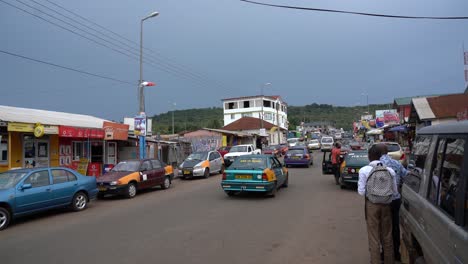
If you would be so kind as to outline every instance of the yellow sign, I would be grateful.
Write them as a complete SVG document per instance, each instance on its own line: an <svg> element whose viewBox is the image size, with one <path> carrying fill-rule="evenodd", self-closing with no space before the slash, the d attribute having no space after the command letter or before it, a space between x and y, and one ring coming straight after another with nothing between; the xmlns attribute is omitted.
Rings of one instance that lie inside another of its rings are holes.
<svg viewBox="0 0 468 264"><path fill-rule="evenodd" d="M8 125L8 131L23 132L34 132L34 124L24 123L9 122Z"/></svg>
<svg viewBox="0 0 468 264"><path fill-rule="evenodd" d="M222 138L222 146L227 146L227 136L223 135Z"/></svg>
<svg viewBox="0 0 468 264"><path fill-rule="evenodd" d="M79 163L77 168L77 172L83 175L86 175L87 174L88 164L88 159L82 158Z"/></svg>
<svg viewBox="0 0 468 264"><path fill-rule="evenodd" d="M45 131L44 130L44 126L38 123L38 125L37 123L34 129L34 133L35 137L39 137L38 138L43 136Z"/></svg>

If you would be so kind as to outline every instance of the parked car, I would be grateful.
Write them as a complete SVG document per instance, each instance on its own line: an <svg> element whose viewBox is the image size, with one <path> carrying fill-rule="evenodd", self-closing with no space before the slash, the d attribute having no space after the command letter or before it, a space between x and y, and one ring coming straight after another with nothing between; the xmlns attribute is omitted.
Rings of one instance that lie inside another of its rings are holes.
<svg viewBox="0 0 468 264"><path fill-rule="evenodd" d="M98 178L97 181L99 192L99 198L103 198L107 194L112 194L123 195L128 198L134 198L136 195L138 190L152 188L159 185L162 189L166 189L170 188L174 175L172 166L167 165L163 162L156 159L144 159L142 160L127 160L119 162L117 165L108 172Z"/></svg>
<svg viewBox="0 0 468 264"><path fill-rule="evenodd" d="M413 147L408 167L410 172L404 179L402 190L402 205L400 209L400 221L403 245L402 249L407 252L401 252L409 256L409 263L468 263L468 210L467 203L468 191L467 187L468 177L468 156L466 150L468 146L468 121L463 121L425 127L417 131L417 136L413 143Z"/></svg>
<svg viewBox="0 0 468 264"><path fill-rule="evenodd" d="M310 140L310 141L307 146L309 150L313 150L320 149L321 147L320 143L318 139L314 139Z"/></svg>
<svg viewBox="0 0 468 264"><path fill-rule="evenodd" d="M189 155L183 162L179 167L180 171L181 178L183 179L195 177L201 177L208 178L211 173L223 173L225 168L224 161L221 155L218 151L204 151L202 152L195 152Z"/></svg>
<svg viewBox="0 0 468 264"><path fill-rule="evenodd" d="M221 155L224 159L224 155L228 153L231 147L232 146L223 146L225 147L220 147L218 150L218 151Z"/></svg>
<svg viewBox="0 0 468 264"><path fill-rule="evenodd" d="M351 183L357 183L359 179L359 169L369 164L368 151L364 150L355 150L357 151L352 151L348 153L344 156L344 160L341 166L341 173L339 181L340 186L343 190L347 185Z"/></svg>
<svg viewBox="0 0 468 264"><path fill-rule="evenodd" d="M278 145L269 145L271 146L267 146L262 149L262 154L269 155L273 155L277 157L281 156L281 147Z"/></svg>
<svg viewBox="0 0 468 264"><path fill-rule="evenodd" d="M287 167L292 166L306 166L308 169L312 164L313 166L313 160L312 156L308 152L307 148L303 147L294 147L289 149L284 158L284 162Z"/></svg>
<svg viewBox="0 0 468 264"><path fill-rule="evenodd" d="M388 155L394 159L400 161L401 163L406 165L406 158L404 152L399 144L395 142L379 142L381 143L376 143L373 145L378 144L385 144L387 147L388 151Z"/></svg>
<svg viewBox="0 0 468 264"><path fill-rule="evenodd" d="M287 170L276 157L269 155L246 155L238 158L234 162L225 172L222 179L221 186L228 196L232 196L240 192L262 192L274 197L278 188L283 187L288 187L289 174Z"/></svg>
<svg viewBox="0 0 468 264"><path fill-rule="evenodd" d="M323 151L322 168L322 174L333 174L333 168L331 160L331 150L325 150Z"/></svg>
<svg viewBox="0 0 468 264"><path fill-rule="evenodd" d="M20 169L6 171L0 174L0 230L5 229L14 218L50 209L68 206L75 211L80 211L85 209L90 201L96 198L98 191L96 184L96 178L93 176L84 176L73 170L67 168L57 167L52 167L48 168Z"/></svg>
<svg viewBox="0 0 468 264"><path fill-rule="evenodd" d="M286 143L282 143L280 144L281 148L281 155L284 156L288 150L288 144Z"/></svg>
<svg viewBox="0 0 468 264"><path fill-rule="evenodd" d="M321 140L321 149L322 151L331 150L333 147L334 142L333 138L328 136L323 136Z"/></svg>

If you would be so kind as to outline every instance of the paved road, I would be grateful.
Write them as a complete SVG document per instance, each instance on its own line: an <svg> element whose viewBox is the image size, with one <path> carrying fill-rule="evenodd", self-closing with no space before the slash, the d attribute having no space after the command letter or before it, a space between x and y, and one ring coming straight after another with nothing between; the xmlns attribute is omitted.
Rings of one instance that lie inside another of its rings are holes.
<svg viewBox="0 0 468 264"><path fill-rule="evenodd" d="M183 181L175 180L172 189L148 191L131 200L116 198L110 198L92 203L88 209L80 213L64 212L59 210L32 217L21 219L0 234L0 262L9 264L18 263L162 263L167 264L198 263L202 264L259 263L368 263L366 231L363 215L363 202L354 190L341 190L335 185L331 175L321 175L320 164L321 154L315 153L315 166L308 168L290 168L290 188L280 190L275 198L266 198L256 195L243 195L229 199L220 189L220 175L206 179Z"/></svg>

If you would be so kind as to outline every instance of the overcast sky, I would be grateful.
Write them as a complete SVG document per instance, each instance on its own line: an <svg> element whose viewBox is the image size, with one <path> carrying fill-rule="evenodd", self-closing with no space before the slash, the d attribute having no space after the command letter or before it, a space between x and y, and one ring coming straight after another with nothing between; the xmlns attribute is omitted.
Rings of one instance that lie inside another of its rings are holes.
<svg viewBox="0 0 468 264"><path fill-rule="evenodd" d="M80 74L21 59L0 53L0 104L85 114L121 121L123 117L135 115L138 109L136 86L139 77L138 50L140 19L152 11L160 11L160 16L144 21L144 46L155 52L145 51L144 57L152 61L144 66L144 80L156 82L158 86L146 88L146 113L152 115L171 110L173 106L170 102L176 102L176 109L221 106L221 98L260 94L261 85L268 82L265 93L281 95L289 105L304 105L316 102L337 105L365 105L366 98L362 93L369 93L369 103L387 103L398 97L426 94L455 93L464 91L462 46L464 41L468 50L468 20L445 21L392 19L280 9L249 4L235 0L140 0L100 1L84 0L76 1L54 0L0 0L0 50L17 54L132 83L131 85ZM349 1L327 0L263 0L270 3L399 15L432 16L468 16L468 2L460 0L451 1L419 0L371 0ZM5 1L107 46L107 48L10 6ZM62 6L132 41L128 41L60 9L52 3ZM47 9L44 5L101 32L96 32ZM22 2L63 20L59 21L20 3ZM64 21L90 32L94 36L68 25Z"/></svg>

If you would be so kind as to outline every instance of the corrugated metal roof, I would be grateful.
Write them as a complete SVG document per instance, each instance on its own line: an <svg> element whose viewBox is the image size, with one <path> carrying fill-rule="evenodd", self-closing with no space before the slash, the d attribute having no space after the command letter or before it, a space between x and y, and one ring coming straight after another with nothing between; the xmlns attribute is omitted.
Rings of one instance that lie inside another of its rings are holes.
<svg viewBox="0 0 468 264"><path fill-rule="evenodd" d="M203 130L211 131L216 132L227 134L236 135L242 137L251 137L252 135L248 133L244 132L237 132L228 130L220 129L203 128Z"/></svg>
<svg viewBox="0 0 468 264"><path fill-rule="evenodd" d="M416 111L418 115L420 120L434 119L436 117L435 116L426 98L424 97L420 98L414 98L413 97L412 102Z"/></svg>
<svg viewBox="0 0 468 264"><path fill-rule="evenodd" d="M87 115L75 114L61 112L51 111L17 107L5 106L0 105L0 120L5 121L11 122L32 123L40 123L46 125L59 125L79 127L94 128L103 128L103 122L108 120L103 119Z"/></svg>
<svg viewBox="0 0 468 264"><path fill-rule="evenodd" d="M443 118L456 118L458 112L461 112L468 108L468 94L454 94L450 95L428 98L427 100L434 114L438 119Z"/></svg>
<svg viewBox="0 0 468 264"><path fill-rule="evenodd" d="M421 95L408 97L396 98L394 100L394 104L396 104L398 106L406 105L410 105L413 98L431 97L440 96L439 94L434 94L436 95Z"/></svg>

